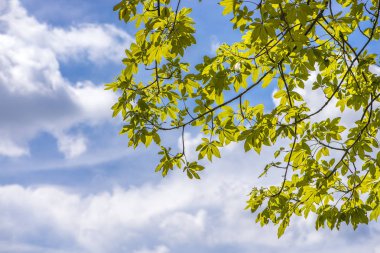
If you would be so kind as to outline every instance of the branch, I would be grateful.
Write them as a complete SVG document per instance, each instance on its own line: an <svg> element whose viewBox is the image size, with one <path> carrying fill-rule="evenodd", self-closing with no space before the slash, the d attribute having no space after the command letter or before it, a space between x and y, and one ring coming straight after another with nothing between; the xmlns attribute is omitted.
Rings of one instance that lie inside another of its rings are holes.
<svg viewBox="0 0 380 253"><path fill-rule="evenodd" d="M256 82L251 85L245 90L239 94L223 103L203 113L183 124L171 127L168 127L156 126L158 130L168 131L181 128L182 127L190 124L208 114L213 112L222 107L238 99L255 87L271 72L275 69L275 66L272 66L268 71L259 78ZM325 9L322 9L307 30L306 29L305 35L306 35L310 32L317 22L323 15L323 13ZM280 60L278 64L282 64L285 59L285 57ZM292 51L288 52L287 57L292 53ZM292 49L294 50L298 47L296 46Z"/></svg>

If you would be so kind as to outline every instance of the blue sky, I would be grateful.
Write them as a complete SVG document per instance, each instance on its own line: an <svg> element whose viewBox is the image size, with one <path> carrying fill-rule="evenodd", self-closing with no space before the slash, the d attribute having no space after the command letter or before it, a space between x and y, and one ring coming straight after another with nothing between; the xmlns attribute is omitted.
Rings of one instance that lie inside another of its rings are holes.
<svg viewBox="0 0 380 253"><path fill-rule="evenodd" d="M107 0L80 1L76 0L0 0L0 252L15 253L62 253L116 253L231 252L345 252L380 252L380 226L376 223L360 227L355 231L344 226L340 232L314 229L313 217L307 220L295 218L283 238L277 240L275 227L269 226L262 228L254 222L254 216L243 209L251 186L276 182L281 177L270 177L260 181L256 178L272 152L269 148L259 157L251 153L245 155L239 145L232 145L222 150L224 158L208 165L201 181L189 181L183 173L176 171L164 179L153 171L157 161L156 150L140 148L136 150L127 148L127 138L117 134L122 123L117 119L112 119L110 108L116 98L115 94L103 90L103 83L113 80L120 70L124 50L133 39L134 28L117 21L117 14L112 12L114 2ZM236 35L225 22L227 18L220 15L220 7L213 1L198 2L187 0L182 3L195 7L193 16L197 23L197 46L189 53L194 60L211 53L218 43L235 41ZM270 96L274 90L258 91L251 96L269 107L275 105ZM190 149L195 147L201 137L193 133L186 133L187 143ZM166 136L168 142L177 143L177 136ZM310 103L317 98L309 97ZM335 114L332 107L329 114Z"/></svg>

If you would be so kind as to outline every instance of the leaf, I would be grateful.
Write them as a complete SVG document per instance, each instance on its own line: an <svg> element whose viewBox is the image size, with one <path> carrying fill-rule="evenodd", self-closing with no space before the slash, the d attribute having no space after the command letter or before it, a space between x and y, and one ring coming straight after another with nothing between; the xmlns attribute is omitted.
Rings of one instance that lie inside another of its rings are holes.
<svg viewBox="0 0 380 253"><path fill-rule="evenodd" d="M269 74L271 73L267 74L266 75L263 80L262 85L263 88L266 88L271 82L273 78L273 74Z"/></svg>
<svg viewBox="0 0 380 253"><path fill-rule="evenodd" d="M289 220L285 218L280 224L278 230L277 235L279 239L283 234L284 234L285 230L289 224Z"/></svg>

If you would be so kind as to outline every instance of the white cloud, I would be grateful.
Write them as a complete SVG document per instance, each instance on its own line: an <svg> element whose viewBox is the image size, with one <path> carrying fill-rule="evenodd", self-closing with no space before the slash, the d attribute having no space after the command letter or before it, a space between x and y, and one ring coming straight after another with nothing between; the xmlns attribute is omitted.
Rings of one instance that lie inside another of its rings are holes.
<svg viewBox="0 0 380 253"><path fill-rule="evenodd" d="M66 158L72 158L80 155L85 152L87 148L86 145L86 141L85 137L81 136L73 136L61 134L60 133L57 137L58 141L58 149L64 154Z"/></svg>
<svg viewBox="0 0 380 253"><path fill-rule="evenodd" d="M217 37L214 35L210 37L212 38L211 39L210 50L212 54L215 54L217 50L220 46L221 44Z"/></svg>
<svg viewBox="0 0 380 253"><path fill-rule="evenodd" d="M380 246L377 240L379 228L378 224L372 223L367 226L363 226L355 233L343 226L339 232L326 230L315 231L313 219L305 220L298 218L293 219L284 237L278 240L276 236L276 229L271 225L261 228L254 221L254 216L244 209L248 191L254 185L258 185L257 176L270 152L264 152L261 156L244 154L239 147L224 151L224 159L215 161L202 176L202 181L189 181L183 173L177 172L157 184L147 183L141 186L124 189L116 186L112 191L83 195L72 190L49 186L24 187L17 185L0 186L0 241L11 241L16 245L27 247L43 247L42 253L49 247L58 247L64 252L84 252L88 253L107 252L191 252L191 245L197 248L197 252L223 252L222 248L236 248L236 252L252 252L253 248L265 253L281 250L292 252L356 252L361 245L361 251L370 252Z"/></svg>
<svg viewBox="0 0 380 253"><path fill-rule="evenodd" d="M161 245L159 246L158 246L153 249L146 249L146 248L139 250L133 252L135 253L168 253L171 251L165 246Z"/></svg>
<svg viewBox="0 0 380 253"><path fill-rule="evenodd" d="M375 65L371 65L369 68L369 72L370 71L374 74L380 76L380 66Z"/></svg>
<svg viewBox="0 0 380 253"><path fill-rule="evenodd" d="M120 61L120 52L124 52L125 49L132 40L132 39L128 34L117 28L111 25L102 25L102 26L91 24L85 24L78 27L73 27L68 30L58 29L56 28L52 30L52 35L51 42L47 45L52 47L59 57L69 61L72 58L79 60L82 58L88 59L95 63L100 64L109 61Z"/></svg>
<svg viewBox="0 0 380 253"><path fill-rule="evenodd" d="M21 156L29 153L28 143L39 133L47 132L58 138L59 149L69 158L79 155L86 150L85 135L79 138L75 135L71 136L67 134L71 128L83 123L89 125L100 123L110 118L110 108L116 98L114 94L104 91L102 87L85 80L77 83L70 83L60 70L60 62L81 61L93 64L104 64L111 61L119 61L122 56L123 49L133 40L128 34L111 25L83 24L65 29L53 27L39 22L27 13L18 0L11 0L0 3L0 117L2 121L0 128L0 138L7 140L0 145L0 155L11 156ZM65 136L59 134L66 132Z"/></svg>
<svg viewBox="0 0 380 253"><path fill-rule="evenodd" d="M197 213L193 215L186 212L174 212L169 216L164 218L162 222L159 224L159 228L164 232L162 236L164 239L170 242L186 242L191 241L195 239L202 239L198 237L200 237L205 230L205 222L207 218L207 211L200 209Z"/></svg>
<svg viewBox="0 0 380 253"><path fill-rule="evenodd" d="M0 154L7 155L5 156L15 157L25 155L29 154L28 153L28 151L18 146L10 140L5 138L4 137L0 143Z"/></svg>

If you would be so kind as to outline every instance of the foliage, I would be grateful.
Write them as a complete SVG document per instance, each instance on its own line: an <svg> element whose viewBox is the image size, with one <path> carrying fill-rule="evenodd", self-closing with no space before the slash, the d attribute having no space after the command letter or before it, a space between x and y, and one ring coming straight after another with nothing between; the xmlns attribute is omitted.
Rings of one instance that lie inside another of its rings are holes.
<svg viewBox="0 0 380 253"><path fill-rule="evenodd" d="M378 55L369 52L367 48L371 42L378 41L380 36L378 0L361 1L357 0L264 0L258 1L222 0L218 3L224 8L223 14L231 17L232 28L241 32L241 40L235 43L221 45L214 56L204 56L203 61L194 66L185 61L187 48L197 43L194 37L195 30L190 8L181 7L181 0L123 0L113 8L119 13L119 18L128 23L135 23L138 30L134 41L126 51L125 68L114 82L106 85L107 89L119 92L119 101L113 106L114 116L121 114L125 124L120 133L128 135L130 146L149 145L154 143L160 147L160 161L156 169L164 176L176 167L184 169L189 177L199 179L199 172L205 168L196 161L187 161L184 139L185 129L198 129L205 137L197 148L198 160L220 157L219 149L233 142L242 143L245 150L259 153L264 146L273 146L288 142L274 153L274 161L265 167L263 175L274 169L283 171L283 181L278 185L265 188L253 188L246 207L257 214L257 222L263 225L270 223L279 224L278 235L282 236L293 215L308 217L310 212L316 214L316 229L326 226L339 229L341 222L351 224L355 228L362 223L377 219L380 213L380 160L379 143L377 139L380 122L380 77L368 70L376 63ZM278 88L274 96L281 102L272 109L256 103L247 96L252 90L266 87L271 84ZM331 104L335 104L343 112L354 111L361 116L347 127L340 123L340 118L317 118ZM183 149L173 154L173 148L163 146L160 139L164 131L182 131ZM312 90L313 95L322 94L323 105L316 109L305 102L304 89ZM151 82L138 81L138 74L151 72ZM313 71L317 76L315 82L308 82Z"/></svg>

